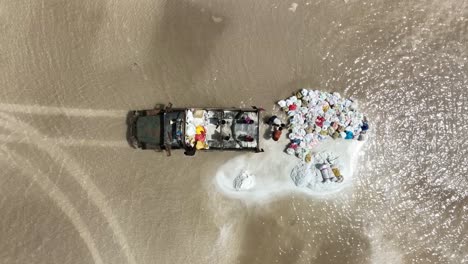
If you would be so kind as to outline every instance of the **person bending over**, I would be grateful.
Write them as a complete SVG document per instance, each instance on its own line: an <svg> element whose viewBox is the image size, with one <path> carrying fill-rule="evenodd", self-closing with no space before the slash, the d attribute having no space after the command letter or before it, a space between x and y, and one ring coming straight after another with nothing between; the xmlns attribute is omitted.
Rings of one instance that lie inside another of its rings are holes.
<svg viewBox="0 0 468 264"><path fill-rule="evenodd" d="M283 123L282 122L280 118L279 118L275 115L272 116L268 119L267 124L274 127L285 127L285 124Z"/></svg>
<svg viewBox="0 0 468 264"><path fill-rule="evenodd" d="M274 141L278 141L280 138L282 134L283 127L276 128L278 127L274 126L274 128L273 132L272 137Z"/></svg>

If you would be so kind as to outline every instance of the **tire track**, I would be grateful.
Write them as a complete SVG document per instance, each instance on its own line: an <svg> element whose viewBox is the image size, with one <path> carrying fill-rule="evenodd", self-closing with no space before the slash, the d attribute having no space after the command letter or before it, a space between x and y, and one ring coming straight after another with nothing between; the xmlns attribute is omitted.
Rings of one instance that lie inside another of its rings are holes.
<svg viewBox="0 0 468 264"><path fill-rule="evenodd" d="M129 264L136 264L135 258L131 252L128 242L120 225L114 215L109 205L105 196L93 182L91 178L72 157L55 144L45 140L43 135L39 133L36 129L25 123L11 116L4 113L0 113L0 126L24 137L26 141L30 142L40 149L44 151L54 160L59 163L64 161L64 168L82 188L87 193L88 197L104 217L113 233L114 237L121 248Z"/></svg>
<svg viewBox="0 0 468 264"><path fill-rule="evenodd" d="M76 209L65 194L43 173L39 170L31 165L27 158L15 153L13 150L9 149L4 146L0 146L0 156L9 163L12 164L24 174L31 178L32 182L38 184L39 186L60 209L66 216L73 225L90 252L95 264L102 264L104 263L94 240L89 229L81 217L80 213Z"/></svg>

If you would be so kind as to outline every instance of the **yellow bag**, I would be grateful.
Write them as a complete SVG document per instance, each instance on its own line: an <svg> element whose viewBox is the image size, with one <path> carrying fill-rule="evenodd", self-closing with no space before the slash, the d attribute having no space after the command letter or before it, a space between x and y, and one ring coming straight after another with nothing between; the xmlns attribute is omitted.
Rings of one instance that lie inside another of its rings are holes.
<svg viewBox="0 0 468 264"><path fill-rule="evenodd" d="M330 106L327 104L323 106L323 112L327 112L329 110Z"/></svg>
<svg viewBox="0 0 468 264"><path fill-rule="evenodd" d="M198 141L196 145L196 149L200 150L198 149L204 149L205 148L205 144L203 142L199 141Z"/></svg>
<svg viewBox="0 0 468 264"><path fill-rule="evenodd" d="M196 127L196 134L201 134L205 132L205 130L203 126L200 125Z"/></svg>
<svg viewBox="0 0 468 264"><path fill-rule="evenodd" d="M332 168L332 170L333 174L337 177L342 177L342 176L339 169L337 168Z"/></svg>

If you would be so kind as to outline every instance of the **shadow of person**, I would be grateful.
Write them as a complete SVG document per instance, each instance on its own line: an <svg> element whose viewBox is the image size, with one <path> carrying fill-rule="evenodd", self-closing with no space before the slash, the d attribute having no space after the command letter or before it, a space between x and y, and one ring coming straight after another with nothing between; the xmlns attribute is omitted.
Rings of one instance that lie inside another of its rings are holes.
<svg viewBox="0 0 468 264"><path fill-rule="evenodd" d="M265 129L263 136L263 137L265 140L269 140L272 139L272 133L273 129L271 125L267 125L269 126Z"/></svg>
<svg viewBox="0 0 468 264"><path fill-rule="evenodd" d="M157 78L171 84L172 89L182 88L186 91L194 82L194 76L203 70L205 64L209 61L210 53L214 50L216 41L223 31L226 25L225 18L210 10L191 1L179 0L174 1L165 1L162 21L158 26L159 30L155 36L152 44L151 59L155 65L155 75L165 78Z"/></svg>
<svg viewBox="0 0 468 264"><path fill-rule="evenodd" d="M353 222L346 218L338 211L331 214L310 214L310 204L317 208L316 213L322 205L320 201L304 203L303 211L299 205L292 206L287 200L277 201L273 207L268 209L258 208L247 216L240 252L237 258L237 263L244 264L277 263L291 264L298 263L337 263L362 264L369 263L370 249L370 244L367 237L363 235Z"/></svg>
<svg viewBox="0 0 468 264"><path fill-rule="evenodd" d="M263 138L266 140L270 140L272 137L272 133L273 129L271 125L267 123L269 122L269 120L271 117L271 115L267 116L265 116L262 121L269 126L264 130Z"/></svg>

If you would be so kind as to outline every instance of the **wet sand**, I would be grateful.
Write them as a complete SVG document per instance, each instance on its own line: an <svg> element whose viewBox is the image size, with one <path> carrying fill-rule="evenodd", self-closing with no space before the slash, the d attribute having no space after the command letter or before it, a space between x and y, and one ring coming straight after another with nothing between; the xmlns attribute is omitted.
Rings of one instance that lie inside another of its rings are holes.
<svg viewBox="0 0 468 264"><path fill-rule="evenodd" d="M0 263L374 263L468 263L468 159L468 69L468 3L464 1L296 1L137 1L54 1L0 1L0 165ZM217 190L214 181L217 170L222 164L243 154L235 153L199 153L191 159L177 151L168 159L164 154L130 149L125 139L127 110L149 108L158 103L172 102L176 106L262 106L269 112L275 112L274 102L303 87L335 91L359 100L361 110L370 117L372 133L364 148L352 187L328 200L297 193L285 193L265 202L250 204L226 196Z"/></svg>

